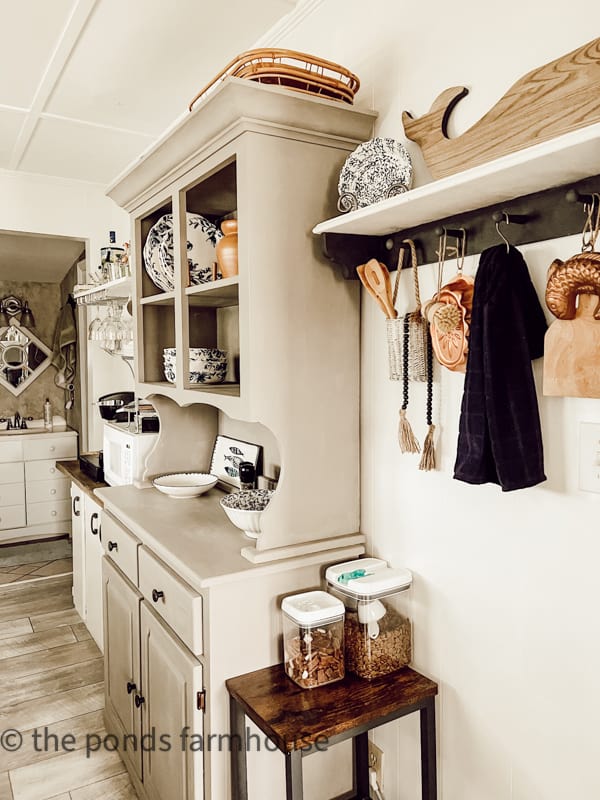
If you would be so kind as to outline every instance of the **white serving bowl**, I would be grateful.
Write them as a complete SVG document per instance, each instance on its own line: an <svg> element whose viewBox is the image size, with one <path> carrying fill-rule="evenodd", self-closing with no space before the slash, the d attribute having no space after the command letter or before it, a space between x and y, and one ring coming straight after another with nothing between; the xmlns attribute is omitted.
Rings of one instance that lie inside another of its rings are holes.
<svg viewBox="0 0 600 800"><path fill-rule="evenodd" d="M196 497L201 495L215 486L218 480L216 476L204 473L178 473L161 476L153 480L153 484L156 489L172 498L185 499Z"/></svg>
<svg viewBox="0 0 600 800"><path fill-rule="evenodd" d="M260 521L262 513L267 506L274 490L258 489L234 492L222 498L220 504L232 523L243 531L248 537L256 539L261 532Z"/></svg>

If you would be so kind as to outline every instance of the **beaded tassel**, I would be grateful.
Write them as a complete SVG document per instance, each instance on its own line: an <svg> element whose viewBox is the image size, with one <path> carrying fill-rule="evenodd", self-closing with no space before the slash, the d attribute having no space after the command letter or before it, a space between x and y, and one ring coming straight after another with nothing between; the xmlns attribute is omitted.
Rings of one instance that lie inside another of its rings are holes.
<svg viewBox="0 0 600 800"><path fill-rule="evenodd" d="M398 432L398 437L400 448L402 453L420 453L420 447L409 422L406 415L409 399L408 357L409 355L409 315L405 315L403 325L403 403L400 412L400 416Z"/></svg>
<svg viewBox="0 0 600 800"><path fill-rule="evenodd" d="M422 455L419 466L419 470L428 471L436 469L434 437L435 426L432 421L432 401L433 379L433 353L432 342L429 328L427 328L427 395L426 420L428 427L428 431L424 442Z"/></svg>

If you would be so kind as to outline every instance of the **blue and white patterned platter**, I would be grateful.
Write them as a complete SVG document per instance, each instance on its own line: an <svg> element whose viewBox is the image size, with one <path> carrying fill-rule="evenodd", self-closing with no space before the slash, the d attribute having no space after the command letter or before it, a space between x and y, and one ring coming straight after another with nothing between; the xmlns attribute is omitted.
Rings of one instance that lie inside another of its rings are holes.
<svg viewBox="0 0 600 800"><path fill-rule="evenodd" d="M160 218L150 230L143 251L145 269L154 284L163 291L172 291L174 287L174 257L173 218L172 214L166 214ZM215 247L222 234L215 225L203 216L187 212L186 216L187 220L187 252L190 281L191 285L212 281L212 265L215 260Z"/></svg>
<svg viewBox="0 0 600 800"><path fill-rule="evenodd" d="M339 201L338 210L345 212L368 206L379 201L407 191L412 187L413 169L410 156L403 144L391 138L378 137L361 144L349 155L341 171L338 184Z"/></svg>

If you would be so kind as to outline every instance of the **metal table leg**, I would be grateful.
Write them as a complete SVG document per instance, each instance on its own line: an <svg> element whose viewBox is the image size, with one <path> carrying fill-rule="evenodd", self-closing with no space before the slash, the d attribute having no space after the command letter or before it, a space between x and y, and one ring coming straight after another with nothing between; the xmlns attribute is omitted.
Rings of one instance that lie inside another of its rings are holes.
<svg viewBox="0 0 600 800"><path fill-rule="evenodd" d="M302 750L295 750L285 755L286 789L286 800L303 800L302 762Z"/></svg>
<svg viewBox="0 0 600 800"><path fill-rule="evenodd" d="M231 695L230 697L230 722L231 744L230 752L231 774L231 784L232 800L248 800L247 777L247 758L245 732L245 715L242 708Z"/></svg>
<svg viewBox="0 0 600 800"><path fill-rule="evenodd" d="M353 737L353 765L354 771L353 790L356 800L369 800L370 795L369 790L369 768L368 745L368 732L365 732Z"/></svg>
<svg viewBox="0 0 600 800"><path fill-rule="evenodd" d="M420 709L421 758L422 794L422 800L437 800L436 748L435 705L435 698L431 697L426 702L425 706Z"/></svg>

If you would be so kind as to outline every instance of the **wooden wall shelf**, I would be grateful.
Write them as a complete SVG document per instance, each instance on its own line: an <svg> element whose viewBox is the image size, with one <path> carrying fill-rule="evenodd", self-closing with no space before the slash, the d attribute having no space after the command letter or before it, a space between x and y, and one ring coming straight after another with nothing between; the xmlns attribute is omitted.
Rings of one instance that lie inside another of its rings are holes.
<svg viewBox="0 0 600 800"><path fill-rule="evenodd" d="M315 234L324 234L324 253L342 267L347 278L356 278L355 267L369 257L376 257L392 269L396 267L399 241L403 238L413 238L418 246L421 264L435 262L438 237L434 229L441 225L467 228L467 254L477 253L499 240L491 219L492 212L500 210L530 216L528 224L510 227L509 238L516 245L574 234L582 230L584 219L580 204L568 204L564 195L572 185L585 192L600 190L600 122L415 189L404 194L320 223L313 229Z"/></svg>

